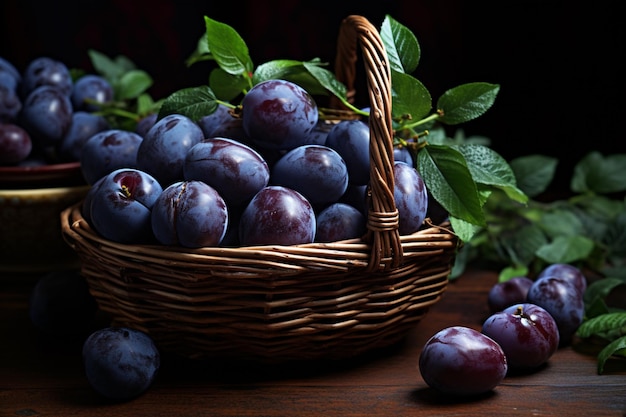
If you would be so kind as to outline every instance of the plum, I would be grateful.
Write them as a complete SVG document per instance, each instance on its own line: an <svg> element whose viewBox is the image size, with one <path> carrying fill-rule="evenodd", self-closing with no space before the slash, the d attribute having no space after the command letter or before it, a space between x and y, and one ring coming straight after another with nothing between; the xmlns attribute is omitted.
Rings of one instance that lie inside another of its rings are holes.
<svg viewBox="0 0 626 417"><path fill-rule="evenodd" d="M464 396L483 394L495 388L504 378L508 370L508 363L504 352L498 343L486 335L474 329L463 326L452 326L443 329L434 334L425 344L419 356L419 370L425 382L432 388L451 395Z"/></svg>
<svg viewBox="0 0 626 417"><path fill-rule="evenodd" d="M142 394L151 386L157 375L160 365L160 352L150 336L138 330L125 327L107 327L93 332L84 342L82 350L82 356L85 374L88 381L95 391L107 398L115 400L129 400Z"/></svg>

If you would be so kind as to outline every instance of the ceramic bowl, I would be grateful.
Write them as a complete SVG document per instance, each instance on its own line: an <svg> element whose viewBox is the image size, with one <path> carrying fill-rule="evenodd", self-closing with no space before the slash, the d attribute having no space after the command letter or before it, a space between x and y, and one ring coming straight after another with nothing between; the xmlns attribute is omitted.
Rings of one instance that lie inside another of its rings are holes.
<svg viewBox="0 0 626 417"><path fill-rule="evenodd" d="M11 276L21 273L36 273L75 267L78 266L78 258L74 251L64 242L61 231L60 214L62 210L84 198L89 188L83 179L79 164L71 163L24 167L0 167L0 272L4 276Z"/></svg>
<svg viewBox="0 0 626 417"><path fill-rule="evenodd" d="M85 181L83 177L79 162L70 162L64 163L43 165L9 166L0 166L0 189L21 189L58 187L78 185L84 185Z"/></svg>
<svg viewBox="0 0 626 417"><path fill-rule="evenodd" d="M84 198L89 188L86 184L81 186L32 189L0 190L0 271L21 273L43 272L78 267L78 256L64 241L61 233L60 214L62 210Z"/></svg>

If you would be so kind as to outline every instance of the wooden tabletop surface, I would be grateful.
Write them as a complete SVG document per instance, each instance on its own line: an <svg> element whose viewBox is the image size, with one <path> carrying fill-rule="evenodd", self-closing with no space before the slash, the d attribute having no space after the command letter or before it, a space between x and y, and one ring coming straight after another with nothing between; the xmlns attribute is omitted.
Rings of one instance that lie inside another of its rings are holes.
<svg viewBox="0 0 626 417"><path fill-rule="evenodd" d="M113 417L162 416L424 416L444 415L465 416L626 416L626 361L609 359L603 375L597 375L594 347L578 343L558 350L545 367L531 373L507 376L502 383L487 395L461 400L441 395L427 386L419 374L417 363L420 350L428 338L442 328L453 325L465 325L479 330L488 313L486 298L489 288L496 280L496 273L473 269L451 283L442 298L408 336L406 341L394 347L339 363L310 363L273 366L246 363L210 362L197 363L163 354L161 369L152 387L138 398L118 404L105 401L93 391L84 376L80 354L82 342L77 340L63 343L45 340L28 319L28 298L33 281L14 277L0 281L0 416L109 416Z"/></svg>

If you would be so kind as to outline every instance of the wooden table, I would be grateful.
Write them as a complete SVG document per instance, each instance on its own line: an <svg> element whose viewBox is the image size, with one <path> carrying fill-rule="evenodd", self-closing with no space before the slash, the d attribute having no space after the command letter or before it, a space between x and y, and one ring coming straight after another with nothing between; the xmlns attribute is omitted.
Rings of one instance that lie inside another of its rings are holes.
<svg viewBox="0 0 626 417"><path fill-rule="evenodd" d="M0 328L2 340L0 347L0 416L116 416L317 416L423 416L444 415L467 416L626 416L626 361L610 359L603 375L597 375L594 351L581 344L559 349L546 366L536 372L508 376L494 391L481 397L462 400L448 398L427 387L416 366L420 349L429 337L442 328L453 325L464 325L479 329L488 314L486 299L489 288L496 280L496 273L476 270L468 272L449 285L443 297L400 345L364 357L338 363L319 363L272 367L252 364L214 363L195 363L164 355L160 372L153 386L143 395L131 401L115 404L104 400L93 391L83 375L80 353L82 341L55 343L41 337L28 319L28 297L32 282L16 279L0 281Z"/></svg>

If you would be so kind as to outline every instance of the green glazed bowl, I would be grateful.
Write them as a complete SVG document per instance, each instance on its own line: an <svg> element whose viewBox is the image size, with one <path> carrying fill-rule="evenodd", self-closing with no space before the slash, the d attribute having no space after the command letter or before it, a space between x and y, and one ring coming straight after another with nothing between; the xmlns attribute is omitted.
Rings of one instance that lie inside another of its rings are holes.
<svg viewBox="0 0 626 417"><path fill-rule="evenodd" d="M90 186L85 183L78 163L72 163L35 167L20 168L16 167L1 167L0 172L0 276L12 276L22 273L44 273L49 271L77 267L79 264L77 254L64 242L61 230L60 215L62 210L84 198Z"/></svg>

